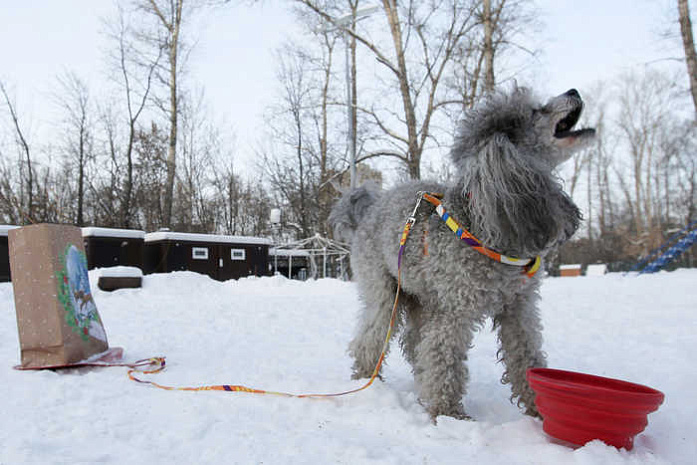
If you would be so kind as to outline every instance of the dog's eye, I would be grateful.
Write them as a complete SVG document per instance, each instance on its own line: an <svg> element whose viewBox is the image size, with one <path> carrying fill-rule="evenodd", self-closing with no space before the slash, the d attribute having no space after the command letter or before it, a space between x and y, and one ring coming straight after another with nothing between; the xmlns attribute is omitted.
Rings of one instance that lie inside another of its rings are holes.
<svg viewBox="0 0 697 465"><path fill-rule="evenodd" d="M532 108L531 112L533 118L540 117L542 117L548 114L549 114L549 110L544 107L540 107L542 108Z"/></svg>

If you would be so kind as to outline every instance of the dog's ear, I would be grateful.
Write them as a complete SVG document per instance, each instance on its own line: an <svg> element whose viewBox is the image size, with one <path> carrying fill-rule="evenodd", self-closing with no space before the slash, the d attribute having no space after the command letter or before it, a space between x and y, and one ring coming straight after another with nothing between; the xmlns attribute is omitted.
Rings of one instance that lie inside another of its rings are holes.
<svg viewBox="0 0 697 465"><path fill-rule="evenodd" d="M548 167L531 157L526 157L502 132L492 135L480 148L475 157L470 157L464 168L464 191L470 199L470 215L473 227L480 235L485 244L500 248L501 252L524 255L538 253L553 243L566 238L578 227L580 216L578 210L561 188L558 179L553 176Z"/></svg>

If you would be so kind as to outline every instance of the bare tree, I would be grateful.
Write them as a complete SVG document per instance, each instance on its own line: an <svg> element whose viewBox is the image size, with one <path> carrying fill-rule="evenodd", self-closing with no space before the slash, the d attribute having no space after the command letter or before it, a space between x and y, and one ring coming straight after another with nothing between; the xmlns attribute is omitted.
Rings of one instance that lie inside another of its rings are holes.
<svg viewBox="0 0 697 465"><path fill-rule="evenodd" d="M429 139L432 120L437 109L449 103L441 99L439 91L445 72L461 40L476 27L474 11L476 2L472 1L452 0L438 3L409 1L401 4L394 0L382 0L382 11L389 30L389 47L385 47L366 33L357 32L348 26L339 24L325 5L313 0L297 0L326 21L349 35L366 48L390 75L389 85L399 90L400 112L395 115L390 108L365 107L361 109L390 141L390 148L377 149L362 157L360 161L376 156L394 156L405 164L409 178L420 179L422 154Z"/></svg>
<svg viewBox="0 0 697 465"><path fill-rule="evenodd" d="M136 180L135 203L138 207L138 225L147 230L156 230L165 226L163 203L165 188L166 161L168 141L166 132L161 130L153 123L149 131L139 130L136 136L134 148L136 152L135 176Z"/></svg>
<svg viewBox="0 0 697 465"><path fill-rule="evenodd" d="M219 222L217 229L220 233L235 235L261 235L268 234L268 222L271 206L271 200L264 189L263 184L259 178L245 181L235 172L233 164L228 160L217 165L213 185L215 189L214 204L217 218Z"/></svg>
<svg viewBox="0 0 697 465"><path fill-rule="evenodd" d="M65 153L69 161L69 165L73 168L77 178L76 193L75 215L71 220L77 225L82 227L85 223L85 196L88 165L94 157L91 114L89 90L85 82L72 72L68 72L58 78L59 88L56 95L56 100L64 113L65 147Z"/></svg>
<svg viewBox="0 0 697 465"><path fill-rule="evenodd" d="M482 18L484 33L484 37L482 51L485 63L485 72L484 87L487 92L493 91L495 86L494 65L494 42L493 38L494 32L494 19L492 12L491 0L482 0ZM500 2L500 9L505 4L505 0Z"/></svg>
<svg viewBox="0 0 697 465"><path fill-rule="evenodd" d="M133 19L120 4L115 22L105 21L108 36L113 44L108 59L113 78L121 90L125 104L127 133L125 146L122 154L115 151L115 123L110 115L105 115L104 120L107 132L112 163L117 166L125 159L125 172L120 189L119 222L122 227L130 228L132 224L134 180L134 146L139 120L145 110L153 89L153 80L162 58L165 48L160 46L153 47L143 47L139 42L139 36L133 25Z"/></svg>
<svg viewBox="0 0 697 465"><path fill-rule="evenodd" d="M169 126L168 151L166 162L167 169L164 196L163 215L163 223L168 226L171 224L173 195L176 172L176 163L178 132L179 102L179 79L181 67L181 54L182 44L181 37L184 14L184 0L139 0L140 8L155 19L157 26L156 35L148 38L159 48L165 51L167 64L164 68L164 75L160 77L166 84L168 91L168 105L166 109Z"/></svg>
<svg viewBox="0 0 697 465"><path fill-rule="evenodd" d="M19 200L19 204L17 210L22 217L22 222L35 222L34 212L35 208L34 201L34 169L32 166L32 157L30 147L20 123L16 107L8 93L4 83L0 80L0 91L2 94L9 112L13 124L16 142L19 147L26 164L25 170L20 169L20 173L25 171L26 175L21 177ZM23 200L24 196L24 190L21 186L26 180L26 206Z"/></svg>
<svg viewBox="0 0 697 465"><path fill-rule="evenodd" d="M665 199L671 184L671 180L665 181L664 175L670 176L668 168L671 158L666 151L672 145L665 140L675 138L675 111L679 106L678 94L674 77L648 68L641 74L625 75L620 83L618 128L628 148L630 159L632 185L631 200L627 197L627 203L631 206L635 232L646 248L656 246L662 237L662 232L666 220ZM625 189L625 197L629 193Z"/></svg>
<svg viewBox="0 0 697 465"><path fill-rule="evenodd" d="M168 118L168 147L166 163L167 170L165 184L163 212L163 220L166 225L170 225L172 220L172 210L177 164L177 151L180 109L181 87L181 79L186 59L191 50L184 39L185 26L190 22L197 11L202 8L228 3L230 0L133 0L140 11L146 13L147 18L152 21L152 28L141 31L141 41L161 50L166 58L158 67L158 77L167 89L167 97L158 103Z"/></svg>
<svg viewBox="0 0 697 465"><path fill-rule="evenodd" d="M692 99L695 110L695 114L697 115L697 53L695 49L692 27L692 23L690 17L689 4L688 0L678 0L678 6L679 22L683 47L685 54L685 58L690 85Z"/></svg>
<svg viewBox="0 0 697 465"><path fill-rule="evenodd" d="M341 150L349 144L332 135L346 133L336 129L339 122L346 122L336 102L337 79L333 76L334 52L337 39L336 33L316 25L317 19L311 17L307 29L313 32L316 38L312 45L305 48L291 42L277 52L279 92L277 104L268 109L266 119L269 132L266 145L261 149L265 176L278 205L284 208L284 220L293 226L299 237L307 237L315 233L329 234L327 220L335 192L331 181L341 174Z"/></svg>
<svg viewBox="0 0 697 465"><path fill-rule="evenodd" d="M180 168L177 175L177 207L173 209L174 223L179 230L196 232L209 231L214 231L216 227L216 220L214 216L212 195L208 191L207 187L214 179L216 174L212 173L217 158L232 158L231 152L225 148L225 143L219 130L209 119L203 91L193 96L187 95L182 100L181 111Z"/></svg>
<svg viewBox="0 0 697 465"><path fill-rule="evenodd" d="M304 53L287 44L283 49L276 54L278 61L278 79L282 87L280 104L272 111L279 118L270 122L269 127L274 133L274 139L283 144L280 150L288 155L267 152L263 156L263 164L273 186L293 213L292 217L302 238L310 235L310 226L313 222L310 218L311 209L307 201L312 198L308 190L308 162L305 144L310 143L308 133L311 128L304 124L306 113L311 104L310 99L311 92L309 74Z"/></svg>

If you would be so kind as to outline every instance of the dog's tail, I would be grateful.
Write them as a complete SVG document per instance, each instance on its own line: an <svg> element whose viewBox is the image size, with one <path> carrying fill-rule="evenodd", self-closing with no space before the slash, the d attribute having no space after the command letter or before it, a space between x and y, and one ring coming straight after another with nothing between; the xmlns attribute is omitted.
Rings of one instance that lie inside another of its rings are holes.
<svg viewBox="0 0 697 465"><path fill-rule="evenodd" d="M375 203L379 194L377 188L372 185L368 184L346 191L334 206L329 217L329 222L334 230L334 235L339 239L349 242L369 207Z"/></svg>

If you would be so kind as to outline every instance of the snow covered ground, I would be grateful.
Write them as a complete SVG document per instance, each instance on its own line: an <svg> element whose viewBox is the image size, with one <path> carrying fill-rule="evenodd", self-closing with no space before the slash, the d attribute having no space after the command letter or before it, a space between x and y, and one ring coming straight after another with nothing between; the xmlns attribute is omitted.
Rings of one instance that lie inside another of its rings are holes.
<svg viewBox="0 0 697 465"><path fill-rule="evenodd" d="M688 464L697 456L697 269L647 276L607 275L603 277L547 278L543 286L541 302L549 366L630 380L662 390L667 398L659 410L649 416L649 427L636 438L634 451L618 450L596 441L576 450L554 443L543 433L541 422L522 415L508 400L508 387L499 383L502 367L495 363L495 339L488 326L479 334L470 358L471 382L464 406L476 420L471 422L442 418L434 426L418 402L409 368L395 349L388 359L384 380L359 393L331 400L296 399L223 392L169 392L129 381L123 368L20 372L11 368L20 361L11 283L0 283L0 465L22 462L202 463L262 464L530 464L534 463L623 464ZM351 361L345 352L359 307L354 284L332 280L298 283L280 277L217 282L201 275L182 272L144 277L144 288L105 293L91 285L112 347L122 346L129 361L160 355L167 356L167 370L151 379L169 385L235 384L292 392L336 392L360 386L349 378Z"/></svg>

